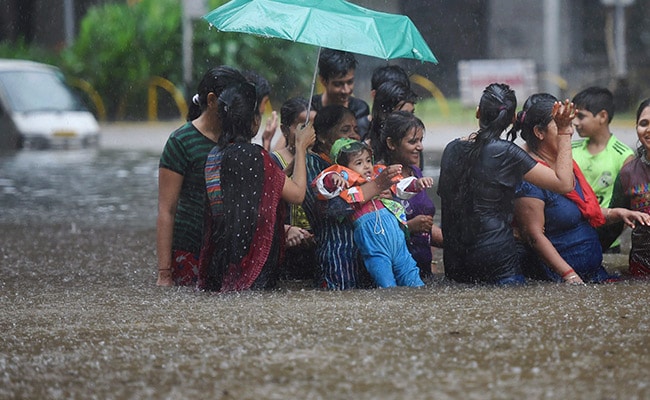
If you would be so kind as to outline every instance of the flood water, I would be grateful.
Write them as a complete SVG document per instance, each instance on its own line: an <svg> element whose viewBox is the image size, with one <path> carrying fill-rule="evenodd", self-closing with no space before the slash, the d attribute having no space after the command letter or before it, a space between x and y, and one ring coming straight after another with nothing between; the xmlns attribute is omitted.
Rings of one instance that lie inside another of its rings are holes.
<svg viewBox="0 0 650 400"><path fill-rule="evenodd" d="M340 292L313 290L299 282L285 282L275 291L217 295L195 292L186 288L156 288L155 230L158 153L138 150L70 150L62 151L24 152L0 157L0 396L5 399L407 399L650 399L649 282L627 281L615 284L580 286L536 284L520 288L505 288L453 285L436 276L424 289L359 290ZM606 268L624 272L626 256L606 256Z"/></svg>

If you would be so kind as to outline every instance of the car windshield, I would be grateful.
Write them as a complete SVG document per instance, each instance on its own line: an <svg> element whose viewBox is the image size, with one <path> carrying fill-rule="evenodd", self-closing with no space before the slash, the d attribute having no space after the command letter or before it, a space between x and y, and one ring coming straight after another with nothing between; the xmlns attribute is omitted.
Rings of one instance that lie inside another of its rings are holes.
<svg viewBox="0 0 650 400"><path fill-rule="evenodd" d="M46 71L2 71L0 74L0 85L3 86L11 108L17 112L52 111L58 111L81 110L83 109L77 98L55 73Z"/></svg>

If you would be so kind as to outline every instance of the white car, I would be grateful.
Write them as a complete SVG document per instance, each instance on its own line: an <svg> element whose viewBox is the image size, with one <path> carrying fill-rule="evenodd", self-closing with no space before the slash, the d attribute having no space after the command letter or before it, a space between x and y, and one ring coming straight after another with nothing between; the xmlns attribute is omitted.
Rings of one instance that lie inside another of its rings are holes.
<svg viewBox="0 0 650 400"><path fill-rule="evenodd" d="M61 71L54 66L23 60L0 59L0 151L13 150L22 148L79 147L94 146L98 144L100 131L98 121L82 104L78 97L65 83Z"/></svg>

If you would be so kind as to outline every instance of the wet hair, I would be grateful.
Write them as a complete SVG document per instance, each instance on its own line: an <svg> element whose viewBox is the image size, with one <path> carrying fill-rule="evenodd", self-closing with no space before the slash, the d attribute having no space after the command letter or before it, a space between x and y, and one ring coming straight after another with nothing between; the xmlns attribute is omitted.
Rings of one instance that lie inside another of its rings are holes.
<svg viewBox="0 0 650 400"><path fill-rule="evenodd" d="M410 87L406 86L394 81L388 81L380 85L376 92L372 107L372 117L367 135L374 151L378 153L378 145L383 123L386 117L396 109L400 104L409 103L415 104L417 96L411 91Z"/></svg>
<svg viewBox="0 0 650 400"><path fill-rule="evenodd" d="M375 152L376 158L387 164L392 164L391 151L386 144L389 137L395 145L399 145L404 138L414 129L420 129L425 132L425 126L423 122L412 113L405 111L396 111L388 115L385 120L382 128L378 145L378 152Z"/></svg>
<svg viewBox="0 0 650 400"><path fill-rule="evenodd" d="M223 147L233 143L248 142L258 133L253 130L253 123L259 116L255 86L249 82L241 82L243 83L233 84L222 91L218 98L218 111L222 126L222 132L217 143L219 146Z"/></svg>
<svg viewBox="0 0 650 400"><path fill-rule="evenodd" d="M313 147L313 152L325 151L321 147L321 140L326 140L331 136L333 128L337 126L345 117L352 116L354 119L354 113L346 107L339 105L330 105L324 107L318 111L313 123L314 130L316 135L316 141Z"/></svg>
<svg viewBox="0 0 650 400"><path fill-rule="evenodd" d="M258 106L266 96L270 96L271 91L271 87L267 79L255 71L249 70L241 72L246 78L247 80L255 85L257 101Z"/></svg>
<svg viewBox="0 0 650 400"><path fill-rule="evenodd" d="M303 97L294 97L285 101L282 105L280 111L281 128L284 127L288 127L294 124L302 112L306 112L309 105L308 101Z"/></svg>
<svg viewBox="0 0 650 400"><path fill-rule="evenodd" d="M207 109L207 98L209 93L214 93L218 98L223 90L229 86L246 82L246 78L237 70L231 66L222 65L208 70L204 75L197 88L197 92L189 103L190 105L187 116L187 120L191 121L199 117L203 111Z"/></svg>
<svg viewBox="0 0 650 400"><path fill-rule="evenodd" d="M650 107L650 98L647 98L640 103L636 113L636 125L638 125L639 120L641 116L641 115L645 108ZM639 158L647 156L646 155L646 148L640 142L637 148L637 155Z"/></svg>
<svg viewBox="0 0 650 400"><path fill-rule="evenodd" d="M460 189L456 191L454 200L455 204L464 204L467 209L457 211L467 214L472 212L471 208L472 202L466 200L472 198L472 182L473 170L477 165L483 148L491 141L499 138L504 131L510 126L514 118L517 104L515 93L507 84L499 83L492 83L485 88L480 100L478 109L479 113L479 128L473 140L469 141L470 148L467 154L466 165L461 172L458 184ZM512 140L516 139L513 135Z"/></svg>
<svg viewBox="0 0 650 400"><path fill-rule="evenodd" d="M410 88L410 82L409 77L406 71L401 67L397 65L386 65L374 69L371 79L371 90L378 90L381 84L388 82L396 82Z"/></svg>
<svg viewBox="0 0 650 400"><path fill-rule="evenodd" d="M359 141L354 141L349 144L341 149L333 162L339 165L343 166L348 167L353 158L361 154L361 153L366 152L372 157L373 154L371 148L363 142Z"/></svg>
<svg viewBox="0 0 650 400"><path fill-rule="evenodd" d="M640 117L645 108L649 107L650 105L650 98L647 98L640 103L636 113L636 123L638 124Z"/></svg>
<svg viewBox="0 0 650 400"><path fill-rule="evenodd" d="M536 127L542 130L546 130L549 124L552 120L552 111L557 98L551 94L545 93L538 93L530 96L526 101L522 109L517 115L512 131L518 132L525 141L530 149L534 152L538 150L541 140L535 135L534 128ZM512 135L516 137L516 132Z"/></svg>
<svg viewBox="0 0 650 400"><path fill-rule="evenodd" d="M611 122L614 116L615 111L614 98L612 92L606 88L600 87L590 87L583 90L574 96L572 102L575 104L576 108L584 109L595 115L604 109L608 115L608 122Z"/></svg>
<svg viewBox="0 0 650 400"><path fill-rule="evenodd" d="M499 138L504 131L510 126L515 115L517 103L515 92L507 84L499 83L492 83L485 88L479 103L479 129L476 136L477 150L479 150L490 140Z"/></svg>
<svg viewBox="0 0 650 400"><path fill-rule="evenodd" d="M355 70L357 65L357 61L353 53L346 52L338 50L323 48L320 54L318 63L319 75L326 81L346 75L351 70Z"/></svg>

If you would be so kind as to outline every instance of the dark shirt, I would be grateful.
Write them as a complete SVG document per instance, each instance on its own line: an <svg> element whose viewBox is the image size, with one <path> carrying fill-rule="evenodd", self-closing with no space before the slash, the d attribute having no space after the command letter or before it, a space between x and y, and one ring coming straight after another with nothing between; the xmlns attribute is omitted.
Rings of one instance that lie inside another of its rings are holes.
<svg viewBox="0 0 650 400"><path fill-rule="evenodd" d="M174 224L172 249L188 251L198 255L203 238L203 225L206 202L206 193L204 172L207 155L217 144L200 133L191 122L188 122L171 134L163 150L158 167L168 169L183 176L183 181L177 207Z"/></svg>
<svg viewBox="0 0 650 400"><path fill-rule="evenodd" d="M470 167L468 158L471 147L471 142L456 139L448 144L442 155L438 193L441 198L441 217L444 246L443 256L445 273L448 278L463 282L481 282L494 283L521 273L512 226L515 190L525 174L536 165L536 161L514 143L502 140L493 140L485 145L476 166L472 169L470 186L466 191L467 197L459 199L461 192L461 173Z"/></svg>

